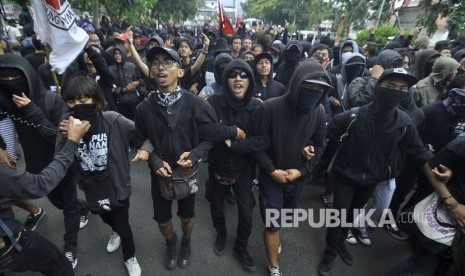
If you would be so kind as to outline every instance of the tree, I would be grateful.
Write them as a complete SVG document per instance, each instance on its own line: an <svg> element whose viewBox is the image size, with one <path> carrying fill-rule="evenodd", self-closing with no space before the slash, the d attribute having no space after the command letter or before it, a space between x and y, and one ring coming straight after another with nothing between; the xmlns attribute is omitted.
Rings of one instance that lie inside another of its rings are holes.
<svg viewBox="0 0 465 276"><path fill-rule="evenodd" d="M455 0L422 0L419 5L420 9L422 10L422 14L418 17L416 22L418 26L423 26L427 28L428 33L434 33L437 29L436 20L439 14L444 17L448 17L447 26L451 36L454 37L458 35L465 35L465 1Z"/></svg>

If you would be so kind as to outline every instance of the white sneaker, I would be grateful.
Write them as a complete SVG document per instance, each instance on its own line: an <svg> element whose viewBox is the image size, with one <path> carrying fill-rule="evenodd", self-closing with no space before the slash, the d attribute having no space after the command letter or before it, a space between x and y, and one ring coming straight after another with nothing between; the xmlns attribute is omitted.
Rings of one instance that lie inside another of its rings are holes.
<svg viewBox="0 0 465 276"><path fill-rule="evenodd" d="M116 251L120 245L121 241L121 239L119 235L115 232L114 232L110 235L110 239L107 245L107 252L111 253L112 252Z"/></svg>
<svg viewBox="0 0 465 276"><path fill-rule="evenodd" d="M282 272L281 274L279 267L273 267L269 266L268 269L269 267L269 272L270 274L268 275L273 276L282 276Z"/></svg>
<svg viewBox="0 0 465 276"><path fill-rule="evenodd" d="M141 269L139 264L135 256L126 261L125 263L129 276L140 276L141 274Z"/></svg>
<svg viewBox="0 0 465 276"><path fill-rule="evenodd" d="M349 231L345 240L346 240L346 242L352 245L356 245L357 244L357 240L352 233L352 232L350 229Z"/></svg>
<svg viewBox="0 0 465 276"><path fill-rule="evenodd" d="M81 215L80 218L80 229L84 228L88 223L89 219L88 218L88 214L86 215Z"/></svg>

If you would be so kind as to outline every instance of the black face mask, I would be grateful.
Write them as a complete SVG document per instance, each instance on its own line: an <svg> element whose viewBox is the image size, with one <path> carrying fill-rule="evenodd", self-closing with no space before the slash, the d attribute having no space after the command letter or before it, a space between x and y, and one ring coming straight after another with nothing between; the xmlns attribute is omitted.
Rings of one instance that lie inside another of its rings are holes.
<svg viewBox="0 0 465 276"><path fill-rule="evenodd" d="M324 98L324 92L319 91L315 90L305 89L307 88L301 88L297 99L297 109L303 113L307 114L308 113L316 109L317 107L321 102Z"/></svg>
<svg viewBox="0 0 465 276"><path fill-rule="evenodd" d="M345 69L347 80L346 80L348 85L352 80L353 80L358 77L360 77L362 76L364 71L364 67L362 66L357 65L353 66L354 65L350 66L351 65L347 66L346 65Z"/></svg>
<svg viewBox="0 0 465 276"><path fill-rule="evenodd" d="M283 54L285 61L292 62L297 62L300 58L300 53L299 51L291 50L285 50Z"/></svg>
<svg viewBox="0 0 465 276"><path fill-rule="evenodd" d="M29 94L29 89L27 80L25 77L21 77L16 79L10 80L0 80L0 86L2 90L10 95L10 97L14 94L20 96L21 96L23 92L28 96Z"/></svg>
<svg viewBox="0 0 465 276"><path fill-rule="evenodd" d="M79 119L80 120L84 120L89 121L92 125L92 123L95 119L97 115L96 104L95 103L91 104L78 104L68 110L70 111L72 116Z"/></svg>
<svg viewBox="0 0 465 276"><path fill-rule="evenodd" d="M379 86L376 86L374 92L374 100L376 104L380 107L380 112L383 112L388 111L393 109L398 105L399 105L410 96L409 95L408 93L400 90L392 89Z"/></svg>

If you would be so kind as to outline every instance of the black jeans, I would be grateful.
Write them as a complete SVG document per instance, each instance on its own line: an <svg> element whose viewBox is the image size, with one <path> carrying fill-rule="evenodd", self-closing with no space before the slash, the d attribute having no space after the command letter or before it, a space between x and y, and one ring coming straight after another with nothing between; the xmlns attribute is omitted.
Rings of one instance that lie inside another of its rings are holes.
<svg viewBox="0 0 465 276"><path fill-rule="evenodd" d="M337 209L340 214L342 209L346 210L347 216L347 222L353 222L353 209L360 209L365 205L375 189L376 185L366 185L362 186L339 179L335 175L334 180L334 209ZM327 228L326 241L326 250L323 259L331 261L336 258L336 247L342 246L350 228L343 228L340 226Z"/></svg>
<svg viewBox="0 0 465 276"><path fill-rule="evenodd" d="M19 243L22 247L21 253L13 249L9 253L3 254L6 249L0 251L0 275L9 272L22 272L31 271L40 272L44 275L51 276L73 276L74 274L71 264L59 250L56 246L36 232L31 231L27 231L22 233ZM5 248L9 247L10 243L9 242Z"/></svg>
<svg viewBox="0 0 465 276"><path fill-rule="evenodd" d="M78 236L80 221L80 211L86 208L85 202L77 199L77 188L73 180L74 176L73 169L70 168L63 179L58 186L47 195L48 198L54 206L63 211L65 231L64 238L64 251L75 251L77 247Z"/></svg>
<svg viewBox="0 0 465 276"><path fill-rule="evenodd" d="M111 227L113 231L117 233L120 236L121 240L123 256L124 262L131 258L135 256L135 249L133 237L132 230L129 223L129 205L130 207L129 197L121 202L122 206L114 211L109 212L105 213L99 215L103 221L105 223Z"/></svg>
<svg viewBox="0 0 465 276"><path fill-rule="evenodd" d="M224 212L223 213L225 198L229 192L231 187L233 189L238 209L238 221L236 242L236 246L244 248L247 248L247 244L251 233L252 225L252 212L255 205L255 201L252 190L252 179L250 170L245 170L236 181L235 185L229 186L223 185L216 181L214 174L210 169L209 172L209 179L207 182L206 197L210 204L210 212L214 226L217 232L226 232L226 226Z"/></svg>

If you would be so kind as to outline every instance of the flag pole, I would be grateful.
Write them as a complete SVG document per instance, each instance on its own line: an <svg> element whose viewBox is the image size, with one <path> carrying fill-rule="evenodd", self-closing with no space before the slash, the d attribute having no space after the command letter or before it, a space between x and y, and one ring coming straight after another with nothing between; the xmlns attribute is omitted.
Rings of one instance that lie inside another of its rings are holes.
<svg viewBox="0 0 465 276"><path fill-rule="evenodd" d="M50 74L51 72L52 79L56 87L56 91L58 95L61 95L61 88L57 77L56 72L54 69L50 69ZM50 59L50 57L51 48L48 44L44 43L44 48L47 61L48 63Z"/></svg>

